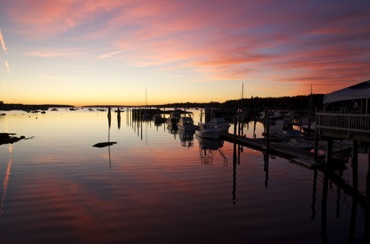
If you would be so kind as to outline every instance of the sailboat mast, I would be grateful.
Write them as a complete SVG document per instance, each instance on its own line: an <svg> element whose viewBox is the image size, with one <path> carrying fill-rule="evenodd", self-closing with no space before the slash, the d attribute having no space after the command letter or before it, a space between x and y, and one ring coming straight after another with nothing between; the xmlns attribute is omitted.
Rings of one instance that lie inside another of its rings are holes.
<svg viewBox="0 0 370 244"><path fill-rule="evenodd" d="M243 109L243 102L244 96L243 98L244 90L244 83L242 83L242 94L241 107L242 111Z"/></svg>
<svg viewBox="0 0 370 244"><path fill-rule="evenodd" d="M147 87L145 90L145 105L147 108Z"/></svg>

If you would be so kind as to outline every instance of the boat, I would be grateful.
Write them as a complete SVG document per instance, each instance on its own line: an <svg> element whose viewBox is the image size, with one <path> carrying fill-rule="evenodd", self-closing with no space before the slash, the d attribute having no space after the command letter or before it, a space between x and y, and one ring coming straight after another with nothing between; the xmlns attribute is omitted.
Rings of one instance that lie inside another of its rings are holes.
<svg viewBox="0 0 370 244"><path fill-rule="evenodd" d="M117 144L117 142L100 142L95 144L94 143L93 147L103 148L104 147L111 146L115 144Z"/></svg>
<svg viewBox="0 0 370 244"><path fill-rule="evenodd" d="M214 139L219 139L222 131L220 127L219 128L216 124L210 123L199 123L199 127L195 130L195 135L203 138Z"/></svg>
<svg viewBox="0 0 370 244"><path fill-rule="evenodd" d="M0 145L3 144L12 144L19 141L19 140L26 139L25 136L16 137L15 134L16 133L0 133Z"/></svg>
<svg viewBox="0 0 370 244"><path fill-rule="evenodd" d="M144 121L148 121L152 120L152 115L146 111L145 111L142 117L143 122Z"/></svg>
<svg viewBox="0 0 370 244"><path fill-rule="evenodd" d="M161 114L156 114L153 116L154 124L156 125L160 125L165 122L166 122L166 118L162 117Z"/></svg>
<svg viewBox="0 0 370 244"><path fill-rule="evenodd" d="M177 128L177 123L179 122L181 114L179 111L175 111L171 113L169 119L168 117L166 123L169 125Z"/></svg>
<svg viewBox="0 0 370 244"><path fill-rule="evenodd" d="M309 127L307 122L307 124L303 124L302 126L302 130L306 133L310 133L314 134L315 133L316 123L314 122L312 122Z"/></svg>
<svg viewBox="0 0 370 244"><path fill-rule="evenodd" d="M301 138L292 138L291 140L290 138L289 144L294 147L300 149L307 150L311 150L315 147L312 144L308 143L305 139Z"/></svg>
<svg viewBox="0 0 370 244"><path fill-rule="evenodd" d="M230 126L225 120L224 118L220 117L215 117L210 120L204 123L200 122L198 128L196 128L195 133L197 136L205 138L214 139L219 139L222 133L226 132L227 133ZM201 113L201 117L200 121L202 121L203 113Z"/></svg>
<svg viewBox="0 0 370 244"><path fill-rule="evenodd" d="M283 117L284 117L282 113L278 111L268 111L268 116L270 120L276 120L283 119ZM259 118L263 120L266 119L266 112L260 112L259 114Z"/></svg>
<svg viewBox="0 0 370 244"><path fill-rule="evenodd" d="M302 136L300 131L293 129L292 122L289 120L283 119L285 120L278 120L274 122L274 124L269 127L269 138L275 140L284 141L288 141L292 138L297 138ZM266 134L264 131L261 135L266 136Z"/></svg>
<svg viewBox="0 0 370 244"><path fill-rule="evenodd" d="M209 126L212 126L217 127L220 131L224 132L228 132L228 131L230 127L229 123L226 122L224 118L220 117L217 117L213 118L208 122L205 123Z"/></svg>
<svg viewBox="0 0 370 244"><path fill-rule="evenodd" d="M194 122L192 118L190 117L180 117L180 118L177 124L179 130L186 131L195 131L196 127L194 124Z"/></svg>

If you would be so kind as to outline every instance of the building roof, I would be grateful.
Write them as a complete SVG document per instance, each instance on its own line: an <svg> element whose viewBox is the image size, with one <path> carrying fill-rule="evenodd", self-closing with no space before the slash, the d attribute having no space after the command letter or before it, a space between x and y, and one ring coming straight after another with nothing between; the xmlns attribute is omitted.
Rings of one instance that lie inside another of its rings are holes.
<svg viewBox="0 0 370 244"><path fill-rule="evenodd" d="M326 104L341 101L351 100L358 99L366 99L370 98L370 80L363 82L343 89L327 94L324 96L323 103Z"/></svg>

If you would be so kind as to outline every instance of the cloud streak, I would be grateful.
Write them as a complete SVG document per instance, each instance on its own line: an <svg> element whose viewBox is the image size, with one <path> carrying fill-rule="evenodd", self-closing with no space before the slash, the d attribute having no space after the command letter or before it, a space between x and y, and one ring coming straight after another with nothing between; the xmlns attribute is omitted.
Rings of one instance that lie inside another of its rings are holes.
<svg viewBox="0 0 370 244"><path fill-rule="evenodd" d="M0 30L0 43L5 54L7 54L7 50L3 36L1 29Z"/></svg>
<svg viewBox="0 0 370 244"><path fill-rule="evenodd" d="M5 59L4 64L6 71L6 73L9 74L10 72L10 66L8 61L6 60Z"/></svg>

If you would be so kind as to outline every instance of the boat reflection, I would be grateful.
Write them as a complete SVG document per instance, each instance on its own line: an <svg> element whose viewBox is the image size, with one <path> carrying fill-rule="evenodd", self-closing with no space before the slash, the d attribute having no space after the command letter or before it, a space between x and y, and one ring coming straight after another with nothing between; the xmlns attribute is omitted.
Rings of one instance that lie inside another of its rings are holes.
<svg viewBox="0 0 370 244"><path fill-rule="evenodd" d="M168 133L174 135L174 139L176 139L176 135L178 134L178 130L177 125L169 124L167 124L167 127Z"/></svg>
<svg viewBox="0 0 370 244"><path fill-rule="evenodd" d="M206 164L204 165L213 164L213 160L216 155L217 151L221 154L220 155L224 158L224 166L228 165L228 161L227 159L221 150L223 146L224 142L223 140L209 139L205 138L195 135L195 138L198 140L199 144L199 151L201 160L201 164Z"/></svg>
<svg viewBox="0 0 370 244"><path fill-rule="evenodd" d="M183 147L188 147L186 148L193 147L194 143L194 131L190 131L178 130L178 132L182 148Z"/></svg>

